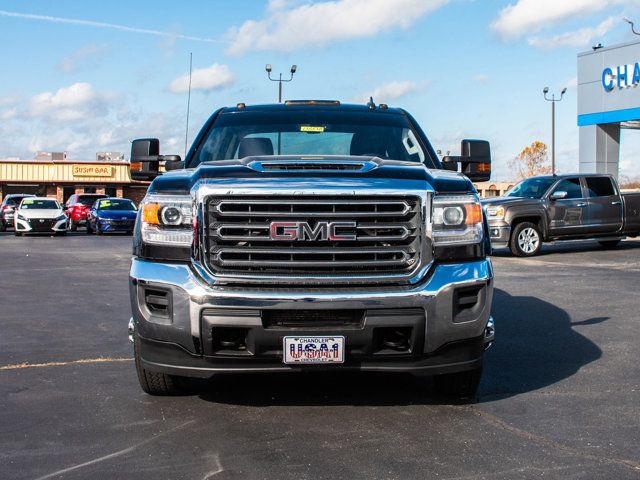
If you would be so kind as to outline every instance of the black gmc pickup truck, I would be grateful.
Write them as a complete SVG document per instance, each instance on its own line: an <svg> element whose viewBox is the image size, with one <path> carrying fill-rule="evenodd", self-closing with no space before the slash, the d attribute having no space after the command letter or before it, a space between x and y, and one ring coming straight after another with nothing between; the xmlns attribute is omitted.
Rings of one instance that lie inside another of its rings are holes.
<svg viewBox="0 0 640 480"><path fill-rule="evenodd" d="M621 193L615 180L611 175L589 174L569 174L558 176L541 176L529 178L518 183L506 196L481 201L488 217L493 247L508 246L515 256L533 256L539 253L543 242L562 240L597 239L604 247L615 247L625 235L633 237L640 235L640 193Z"/></svg>
<svg viewBox="0 0 640 480"><path fill-rule="evenodd" d="M130 280L132 316L129 326L141 388L149 394L179 394L185 377L208 377L218 372L284 372L300 370L339 369L427 373L434 376L440 391L472 398L479 384L484 352L495 336L491 312L493 279L487 223L471 179L487 179L490 174L490 152L488 142L463 139L461 157L447 157L445 169L421 129L406 111L381 105L344 105L336 101L291 101L281 105L239 106L216 110L197 136L184 162L178 156L161 156L156 138L133 141L131 166L134 179L157 176L161 160L169 172L154 179L137 217ZM448 171L459 166L465 174Z"/></svg>

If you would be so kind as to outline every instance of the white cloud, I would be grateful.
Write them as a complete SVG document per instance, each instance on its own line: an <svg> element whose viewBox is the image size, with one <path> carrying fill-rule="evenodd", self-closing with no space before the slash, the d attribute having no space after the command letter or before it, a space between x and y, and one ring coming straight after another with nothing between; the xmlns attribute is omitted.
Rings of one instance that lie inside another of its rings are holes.
<svg viewBox="0 0 640 480"><path fill-rule="evenodd" d="M371 96L376 103L394 101L406 95L426 88L427 82L420 85L412 81L392 81L381 85L369 92L363 94L354 100L362 103L368 101Z"/></svg>
<svg viewBox="0 0 640 480"><path fill-rule="evenodd" d="M478 74L473 77L473 79L474 81L480 83L487 83L490 79L490 77L488 75L484 74Z"/></svg>
<svg viewBox="0 0 640 480"><path fill-rule="evenodd" d="M570 78L567 82L565 82L566 87L571 90L576 89L578 85L577 81L577 77L573 76L575 77Z"/></svg>
<svg viewBox="0 0 640 480"><path fill-rule="evenodd" d="M193 70L192 77L191 89L196 90L209 91L223 88L230 85L234 82L234 76L228 66L215 63L208 67ZM174 79L169 86L170 91L177 93L187 92L189 88L189 73Z"/></svg>
<svg viewBox="0 0 640 480"><path fill-rule="evenodd" d="M65 73L71 73L76 71L79 63L84 63L88 65L96 66L98 63L104 56L109 48L103 45L89 44L78 49L61 60L57 66L58 69Z"/></svg>
<svg viewBox="0 0 640 480"><path fill-rule="evenodd" d="M563 47L579 48L589 46L593 40L602 37L616 24L617 20L611 17L594 27L586 27L574 31L566 32L547 38L533 37L528 39L529 45L545 49L551 49Z"/></svg>
<svg viewBox="0 0 640 480"><path fill-rule="evenodd" d="M499 12L491 27L505 38L518 38L553 26L561 22L600 11L610 6L623 3L623 0L517 0L516 4L510 4Z"/></svg>
<svg viewBox="0 0 640 480"><path fill-rule="evenodd" d="M99 93L94 90L91 84L84 82L78 82L67 87L61 88L55 92L44 92L31 97L28 103L28 116L35 117L46 117L60 121L74 121L84 119L88 116L94 117L106 115L108 96Z"/></svg>
<svg viewBox="0 0 640 480"><path fill-rule="evenodd" d="M426 14L444 5L449 0L338 0L299 4L289 9L291 2L284 0L272 0L269 5L267 18L260 20L248 20L239 27L232 27L228 33L230 40L228 52L232 54L241 54L250 50L268 50L291 51L310 46L318 47L337 41L374 36L379 33L397 28L408 28Z"/></svg>

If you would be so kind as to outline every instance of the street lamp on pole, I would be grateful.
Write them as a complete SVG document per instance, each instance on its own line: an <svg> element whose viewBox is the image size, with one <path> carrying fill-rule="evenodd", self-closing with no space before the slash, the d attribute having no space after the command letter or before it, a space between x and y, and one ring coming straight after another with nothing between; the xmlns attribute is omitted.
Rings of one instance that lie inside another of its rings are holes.
<svg viewBox="0 0 640 480"><path fill-rule="evenodd" d="M290 78L286 79L282 79L282 73L279 74L279 78L272 78L271 76L272 68L271 64L266 64L265 69L268 75L268 79L275 82L278 82L279 86L278 91L278 103L282 103L282 82L288 82L292 81L293 77L297 70L297 65L292 65L290 71Z"/></svg>
<svg viewBox="0 0 640 480"><path fill-rule="evenodd" d="M556 98L555 94L548 95L549 93L549 87L545 87L543 91L544 96L545 100L551 102L552 106L552 175L555 175L555 106L556 102L560 102L563 98L564 94L566 93L567 89L566 87L562 90L559 98Z"/></svg>

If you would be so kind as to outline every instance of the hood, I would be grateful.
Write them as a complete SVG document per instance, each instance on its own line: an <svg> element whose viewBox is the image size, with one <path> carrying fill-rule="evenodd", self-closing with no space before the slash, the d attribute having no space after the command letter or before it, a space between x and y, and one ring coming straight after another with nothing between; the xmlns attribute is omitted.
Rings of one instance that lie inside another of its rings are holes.
<svg viewBox="0 0 640 480"><path fill-rule="evenodd" d="M115 220L120 220L133 219L135 220L137 215L137 211L123 210L107 210L103 211L97 211L97 217L102 219Z"/></svg>
<svg viewBox="0 0 640 480"><path fill-rule="evenodd" d="M542 201L540 199L536 199L524 197L514 197L502 196L504 197L499 197L484 199L480 200L483 206L506 206L525 205L529 205L538 204Z"/></svg>
<svg viewBox="0 0 640 480"><path fill-rule="evenodd" d="M289 190L298 188L307 190L348 189L360 190L384 188L403 191L410 190L434 191L440 193L461 193L474 191L471 182L464 176L455 172L428 169L421 163L381 159L376 157L340 156L270 156L266 157L249 157L242 159L207 162L194 169L177 170L166 173L153 181L149 189L149 193L183 193L192 189L195 185L204 183L220 188L236 189L241 188L264 188L270 190L285 189Z"/></svg>
<svg viewBox="0 0 640 480"><path fill-rule="evenodd" d="M16 210L17 213L26 218L51 219L56 218L64 214L62 209L22 209L20 210Z"/></svg>

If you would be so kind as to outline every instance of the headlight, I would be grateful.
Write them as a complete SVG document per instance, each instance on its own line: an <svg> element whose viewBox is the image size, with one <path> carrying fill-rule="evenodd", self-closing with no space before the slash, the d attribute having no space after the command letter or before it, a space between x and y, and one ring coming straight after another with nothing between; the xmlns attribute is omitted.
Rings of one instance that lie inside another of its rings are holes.
<svg viewBox="0 0 640 480"><path fill-rule="evenodd" d="M56 217L56 221L66 220L66 215L62 214L60 216Z"/></svg>
<svg viewBox="0 0 640 480"><path fill-rule="evenodd" d="M29 220L22 215L18 213L19 214L15 214L17 215L17 219L24 221L28 221Z"/></svg>
<svg viewBox="0 0 640 480"><path fill-rule="evenodd" d="M443 195L434 197L433 206L433 238L435 246L443 246L473 244L481 242L483 238L483 227L482 210L478 198L474 195Z"/></svg>
<svg viewBox="0 0 640 480"><path fill-rule="evenodd" d="M179 196L149 195L143 200L140 212L141 236L143 242L149 244L176 246L190 246L193 240L192 217L192 200L190 196Z"/></svg>
<svg viewBox="0 0 640 480"><path fill-rule="evenodd" d="M493 219L503 219L505 215L505 211L504 207L500 206L498 207L494 206L490 206L485 209L488 218Z"/></svg>

